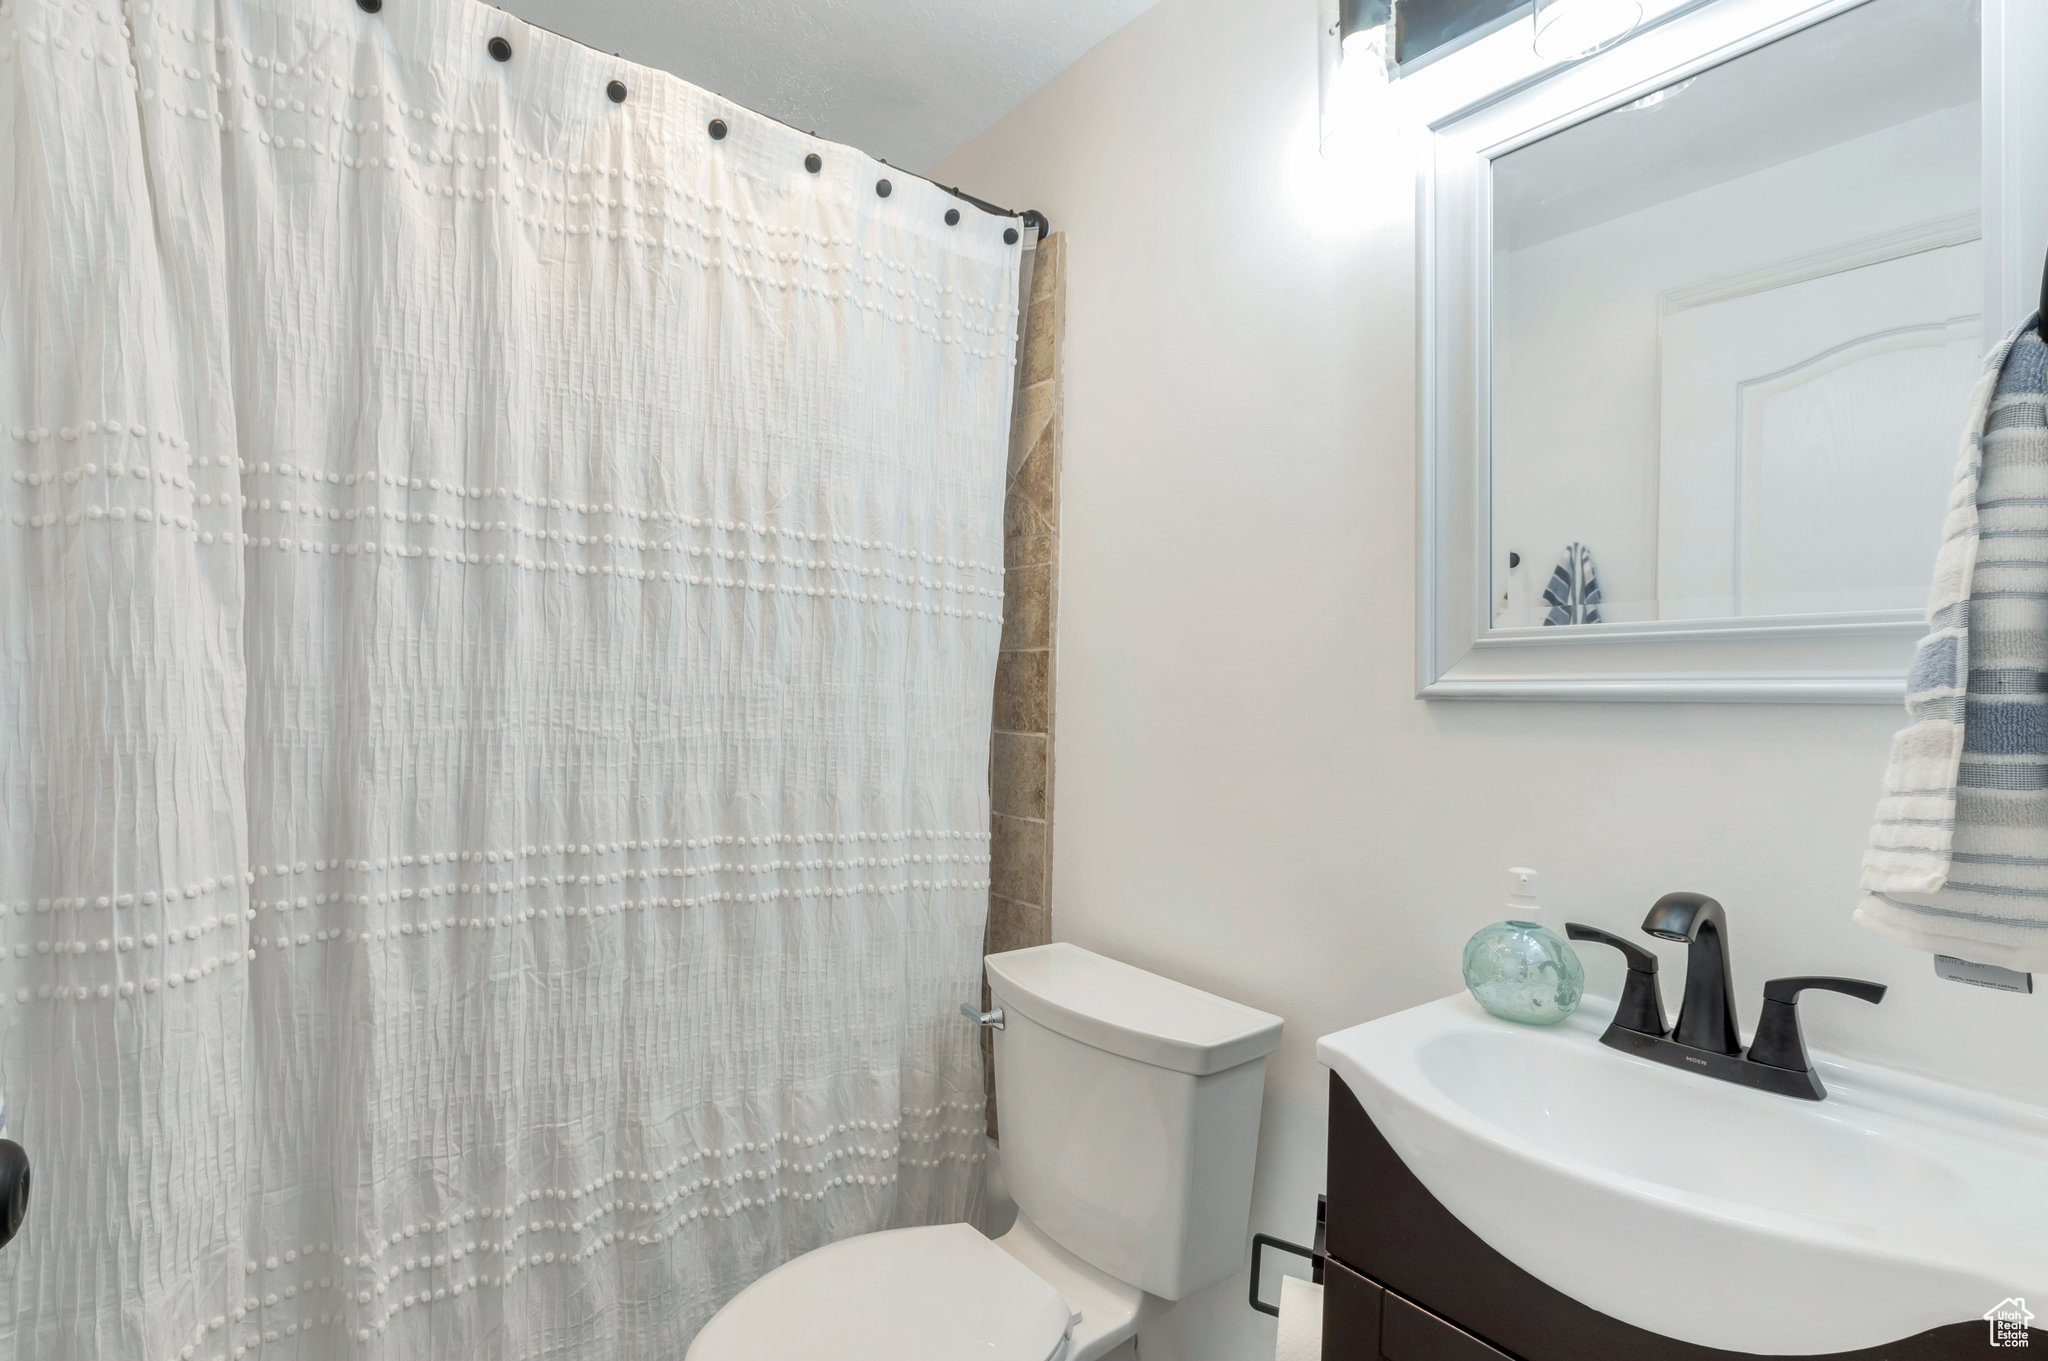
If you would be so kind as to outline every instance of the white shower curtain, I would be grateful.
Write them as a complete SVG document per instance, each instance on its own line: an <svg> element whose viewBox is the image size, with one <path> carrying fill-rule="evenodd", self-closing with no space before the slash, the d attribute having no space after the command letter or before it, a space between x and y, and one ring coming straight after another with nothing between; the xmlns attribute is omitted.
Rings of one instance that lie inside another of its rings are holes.
<svg viewBox="0 0 2048 1361"><path fill-rule="evenodd" d="M976 1033L954 1008L975 995L988 871L986 757L1001 598L1001 498L1020 253L999 220L872 161L463 0L85 0L0 0L0 994L0 1088L38 1174L29 1224L0 1258L0 1358L679 1358L710 1310L764 1268L838 1235L968 1214L978 1181L981 1087Z"/></svg>

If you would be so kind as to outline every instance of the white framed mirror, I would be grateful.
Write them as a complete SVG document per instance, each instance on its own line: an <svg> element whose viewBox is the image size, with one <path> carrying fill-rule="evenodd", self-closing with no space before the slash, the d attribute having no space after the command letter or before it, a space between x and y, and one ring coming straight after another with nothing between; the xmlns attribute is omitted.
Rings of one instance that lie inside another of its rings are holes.
<svg viewBox="0 0 2048 1361"><path fill-rule="evenodd" d="M1421 544L1417 689L1427 697L1897 702L1922 616L1939 529L1982 352L2033 307L2048 217L2048 97L2005 71L2026 50L2048 62L2048 29L2029 0L1715 0L1679 9L1619 47L1493 93L1432 123L1419 203Z"/></svg>

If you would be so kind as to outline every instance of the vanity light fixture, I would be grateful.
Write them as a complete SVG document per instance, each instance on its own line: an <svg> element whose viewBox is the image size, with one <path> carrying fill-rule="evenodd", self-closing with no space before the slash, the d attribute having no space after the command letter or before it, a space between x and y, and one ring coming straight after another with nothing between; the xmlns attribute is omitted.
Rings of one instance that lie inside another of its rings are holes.
<svg viewBox="0 0 2048 1361"><path fill-rule="evenodd" d="M1387 37L1391 22L1391 0L1340 0L1338 8L1338 34L1346 59L1370 51L1384 63L1386 55Z"/></svg>
<svg viewBox="0 0 2048 1361"><path fill-rule="evenodd" d="M1392 75L1392 0L1326 0L1324 33L1320 58L1321 91L1319 145L1326 157L1356 146L1377 134L1383 136L1399 132L1389 85Z"/></svg>
<svg viewBox="0 0 2048 1361"><path fill-rule="evenodd" d="M1626 38L1642 20L1641 0L1534 0L1534 51L1549 61L1569 61L1592 55Z"/></svg>

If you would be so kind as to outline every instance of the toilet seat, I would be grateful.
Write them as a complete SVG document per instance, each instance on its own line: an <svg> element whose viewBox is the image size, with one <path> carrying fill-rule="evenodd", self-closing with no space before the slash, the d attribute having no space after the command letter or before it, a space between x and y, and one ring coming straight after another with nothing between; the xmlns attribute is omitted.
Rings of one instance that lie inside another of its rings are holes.
<svg viewBox="0 0 2048 1361"><path fill-rule="evenodd" d="M692 1342L686 1361L920 1361L924 1358L972 1358L976 1361L1050 1361L1060 1355L1073 1322L1072 1311L1057 1290L969 1225L954 1224L877 1232L842 1240L801 1255L754 1282L721 1309Z"/></svg>

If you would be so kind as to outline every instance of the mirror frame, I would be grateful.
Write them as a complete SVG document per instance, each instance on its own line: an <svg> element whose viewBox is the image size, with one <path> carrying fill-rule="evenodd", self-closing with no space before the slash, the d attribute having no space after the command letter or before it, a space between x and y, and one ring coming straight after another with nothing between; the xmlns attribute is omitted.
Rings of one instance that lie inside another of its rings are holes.
<svg viewBox="0 0 2048 1361"><path fill-rule="evenodd" d="M1426 698L1756 702L1903 703L1905 670L1925 625L1920 611L1773 617L1765 622L1674 620L1547 628L1493 628L1490 621L1489 421L1492 260L1491 161L1506 153L1872 0L1709 0L1675 8L1625 42L1580 62L1528 74L1507 88L1462 91L1463 104L1429 120L1418 173L1416 233L1418 304L1418 483L1417 695ZM2048 4L2038 0L1982 0L1982 224L1988 345L2033 311L2048 234L2048 86L2027 73L2048 70ZM1523 23L1497 36L1527 42Z"/></svg>

